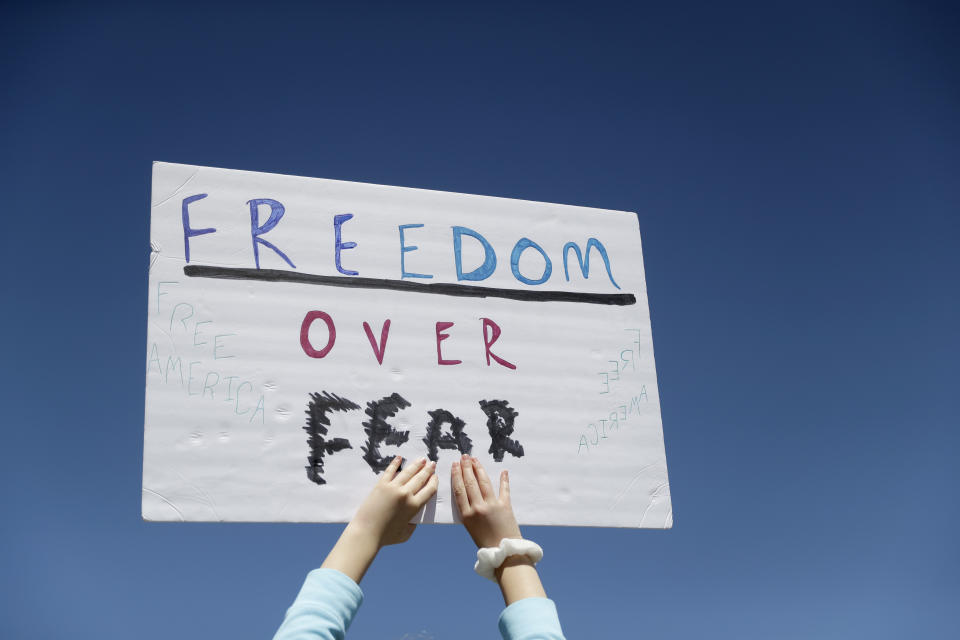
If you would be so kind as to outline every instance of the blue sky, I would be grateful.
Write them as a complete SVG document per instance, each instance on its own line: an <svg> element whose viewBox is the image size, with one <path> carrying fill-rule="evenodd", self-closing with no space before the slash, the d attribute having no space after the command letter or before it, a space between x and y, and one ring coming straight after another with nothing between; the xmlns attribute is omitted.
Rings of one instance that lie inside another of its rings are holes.
<svg viewBox="0 0 960 640"><path fill-rule="evenodd" d="M0 636L11 638L270 637L308 570L318 565L341 529L336 525L150 524L139 519L150 165L157 160L464 192L638 211L643 237L675 520L671 532L537 527L524 532L547 549L541 573L569 636L676 638L949 638L960 633L960 518L957 415L960 78L956 7L938 3L442 4L75 4L6 3L0 11L0 165L3 189L3 417ZM477 638L494 636L501 596L470 571L472 547L464 530L422 526L409 544L384 551L363 583L366 599L350 638Z"/></svg>

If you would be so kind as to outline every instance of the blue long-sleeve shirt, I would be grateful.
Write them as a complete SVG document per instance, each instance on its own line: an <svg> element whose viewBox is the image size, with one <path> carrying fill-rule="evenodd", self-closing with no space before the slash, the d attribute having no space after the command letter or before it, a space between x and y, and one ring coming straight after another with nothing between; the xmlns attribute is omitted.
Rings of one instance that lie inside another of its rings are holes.
<svg viewBox="0 0 960 640"><path fill-rule="evenodd" d="M294 603L288 610L283 621L273 640L343 640L346 631L363 600L363 594L359 586L349 577L334 569L317 569L309 573ZM555 605L548 598L527 598L513 603L504 609L499 618L499 629L504 640L564 640Z"/></svg>

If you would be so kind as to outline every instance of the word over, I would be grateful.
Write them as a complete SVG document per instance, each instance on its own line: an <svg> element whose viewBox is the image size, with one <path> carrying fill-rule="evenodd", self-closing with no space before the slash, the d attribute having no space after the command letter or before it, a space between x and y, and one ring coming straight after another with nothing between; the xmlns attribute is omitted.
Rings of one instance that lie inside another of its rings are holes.
<svg viewBox="0 0 960 640"><path fill-rule="evenodd" d="M337 335L336 326L332 317L324 311L316 310L307 312L301 324L300 333L300 344L304 353L311 358L323 358L333 349ZM498 324L489 318L481 318L483 339L487 366L491 366L491 359L506 368L515 370L517 366L492 352L491 347L499 338L502 332ZM382 326L378 343L370 325L364 320L363 325L364 330L378 364L382 366L392 320L386 319ZM458 359L445 358L442 353L441 342L452 336L446 332L454 326L454 322L436 322L435 327L437 365L457 365L463 362ZM313 324L319 320L326 325L326 342L319 350L310 338L310 331Z"/></svg>
<svg viewBox="0 0 960 640"><path fill-rule="evenodd" d="M306 469L308 479L319 485L326 484L323 474L325 456L353 447L347 438L328 438L331 413L360 410L360 406L348 399L325 391L310 394L310 400L307 406L307 424L303 427L308 435L309 454ZM361 449L363 453L362 458L376 475L382 472L389 464L391 457L380 455L380 445L400 446L409 440L409 431L396 430L388 421L402 409L410 407L411 403L397 393L376 400L367 402L365 412L367 420L362 423L367 438ZM506 400L480 400L479 407L486 416L486 425L491 441L488 451L497 462L502 462L505 451L518 458L524 455L524 447L511 437L518 414ZM439 449L457 450L464 454L471 454L473 444L465 431L466 422L445 409L439 408L428 412L427 435L422 439L431 460L437 461ZM449 426L449 432L444 432L444 425Z"/></svg>

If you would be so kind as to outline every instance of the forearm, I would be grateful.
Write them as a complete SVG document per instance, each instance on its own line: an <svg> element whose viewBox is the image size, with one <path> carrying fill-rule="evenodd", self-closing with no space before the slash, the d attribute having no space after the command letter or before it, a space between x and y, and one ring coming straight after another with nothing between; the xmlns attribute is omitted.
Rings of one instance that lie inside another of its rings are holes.
<svg viewBox="0 0 960 640"><path fill-rule="evenodd" d="M555 605L547 598L538 574L531 560L525 556L511 556L494 572L502 591L506 607L500 617L498 624L503 640L564 640Z"/></svg>
<svg viewBox="0 0 960 640"><path fill-rule="evenodd" d="M337 571L328 568L310 571L296 599L287 612L283 622L275 635L273 640L342 640L363 599L362 591L353 579Z"/></svg>
<svg viewBox="0 0 960 640"><path fill-rule="evenodd" d="M500 567L495 570L495 575L502 591L504 601L507 606L519 600L527 598L546 598L546 594L533 563L527 556L516 555L507 558Z"/></svg>
<svg viewBox="0 0 960 640"><path fill-rule="evenodd" d="M323 568L335 569L349 577L358 584L378 553L380 546L376 537L367 532L362 531L349 523L321 566Z"/></svg>

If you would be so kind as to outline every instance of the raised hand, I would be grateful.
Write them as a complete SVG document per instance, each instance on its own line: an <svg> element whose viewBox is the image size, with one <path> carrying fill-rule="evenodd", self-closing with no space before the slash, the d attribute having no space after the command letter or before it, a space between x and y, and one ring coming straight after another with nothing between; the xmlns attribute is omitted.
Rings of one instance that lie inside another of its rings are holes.
<svg viewBox="0 0 960 640"><path fill-rule="evenodd" d="M451 469L451 479L454 495L464 525L477 547L498 547L502 538L522 538L520 530L515 518L510 500L509 477L507 470L501 471L500 478L499 496L495 493L490 479L486 471L477 459L464 455L459 462L454 462Z"/></svg>
<svg viewBox="0 0 960 640"><path fill-rule="evenodd" d="M404 542L411 536L416 526L409 521L436 492L439 482L435 472L435 463L422 458L398 472L402 458L398 456L392 461L363 502L322 565L323 568L336 569L359 583L378 552L384 546Z"/></svg>
<svg viewBox="0 0 960 640"><path fill-rule="evenodd" d="M416 526L409 521L437 491L439 480L435 473L436 463L422 458L410 464L402 470L398 471L402 459L397 455L381 475L377 483L357 511L349 526L362 530L375 537L380 547L406 541L412 534Z"/></svg>
<svg viewBox="0 0 960 640"><path fill-rule="evenodd" d="M497 547L503 538L523 538L513 512L510 496L509 476L507 470L501 471L499 494L495 494L489 476L476 458L464 455L459 462L454 462L451 469L451 480L454 496L464 525L477 547ZM494 572L507 605L526 598L545 598L546 594L532 561L525 556L510 556Z"/></svg>

